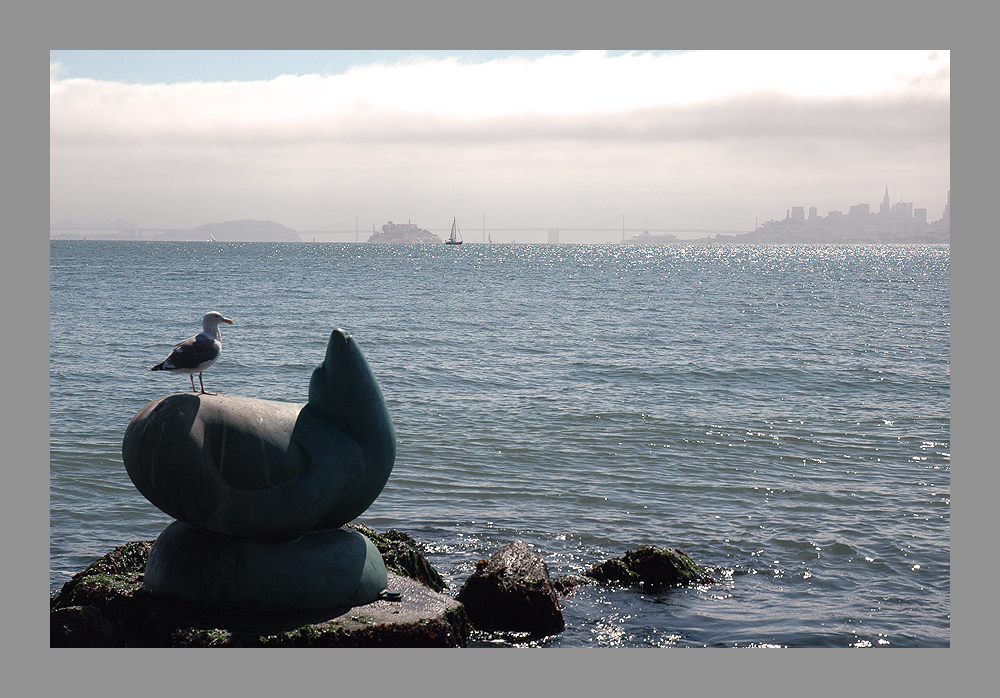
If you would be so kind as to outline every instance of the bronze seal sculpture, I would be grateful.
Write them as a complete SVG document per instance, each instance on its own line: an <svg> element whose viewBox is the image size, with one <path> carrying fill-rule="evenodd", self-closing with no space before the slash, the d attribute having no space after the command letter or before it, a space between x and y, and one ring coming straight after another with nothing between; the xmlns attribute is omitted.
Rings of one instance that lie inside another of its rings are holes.
<svg viewBox="0 0 1000 698"><path fill-rule="evenodd" d="M126 429L122 450L125 467L136 488L155 506L177 519L157 538L147 564L145 586L152 593L202 605L259 610L310 609L363 604L377 599L385 591L387 575L381 557L369 540L356 531L338 528L366 510L384 488L395 461L395 433L380 387L355 340L339 328L330 335L324 360L312 373L306 405L225 395L175 394L150 402L139 410Z"/></svg>

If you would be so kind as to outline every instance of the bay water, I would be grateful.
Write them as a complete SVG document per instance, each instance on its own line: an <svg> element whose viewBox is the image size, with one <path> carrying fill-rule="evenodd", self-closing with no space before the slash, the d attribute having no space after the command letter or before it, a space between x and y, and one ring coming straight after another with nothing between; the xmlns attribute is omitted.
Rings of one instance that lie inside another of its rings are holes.
<svg viewBox="0 0 1000 698"><path fill-rule="evenodd" d="M127 423L141 406L163 395L191 390L187 376L148 371L180 340L199 332L202 314L215 309L236 322L223 327L223 357L203 375L207 390L302 404L332 329L342 327L358 341L381 385L397 434L397 463L382 494L358 520L380 531L395 528L416 537L454 594L480 561L516 539L542 554L554 579L645 545L679 547L710 571L717 584L660 591L584 585L563 600L566 631L537 641L514 634L474 634L474 646L607 647L948 647L950 643L950 253L948 245L413 245L99 241L50 242L50 590L53 594L77 571L125 541L153 540L171 520L134 489L121 462L121 443Z"/></svg>

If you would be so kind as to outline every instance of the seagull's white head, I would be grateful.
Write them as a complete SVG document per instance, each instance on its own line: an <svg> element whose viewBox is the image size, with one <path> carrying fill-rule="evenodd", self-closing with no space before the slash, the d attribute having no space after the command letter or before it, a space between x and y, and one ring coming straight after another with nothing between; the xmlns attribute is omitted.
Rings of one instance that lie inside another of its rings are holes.
<svg viewBox="0 0 1000 698"><path fill-rule="evenodd" d="M215 331L221 323L234 324L232 320L225 317L220 313L213 311L206 314L203 318L203 330L208 331Z"/></svg>

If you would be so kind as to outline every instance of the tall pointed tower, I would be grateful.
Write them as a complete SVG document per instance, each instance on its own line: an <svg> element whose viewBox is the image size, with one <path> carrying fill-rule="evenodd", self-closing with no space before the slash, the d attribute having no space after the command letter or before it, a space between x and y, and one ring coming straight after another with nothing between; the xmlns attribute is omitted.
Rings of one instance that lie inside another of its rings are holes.
<svg viewBox="0 0 1000 698"><path fill-rule="evenodd" d="M892 222L891 205L887 185L886 187L884 197L879 210L879 226L882 231L889 231L892 227Z"/></svg>

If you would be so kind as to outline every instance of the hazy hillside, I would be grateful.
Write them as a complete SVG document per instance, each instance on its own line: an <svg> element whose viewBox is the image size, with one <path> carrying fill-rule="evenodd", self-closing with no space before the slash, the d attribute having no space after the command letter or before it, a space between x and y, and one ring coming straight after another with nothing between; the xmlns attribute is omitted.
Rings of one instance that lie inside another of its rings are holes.
<svg viewBox="0 0 1000 698"><path fill-rule="evenodd" d="M209 240L213 238L218 241L239 241L300 242L301 239L296 231L273 221L239 220L220 223L205 224L189 231L173 234L179 235L180 239L201 240ZM165 236L160 239L178 239Z"/></svg>

